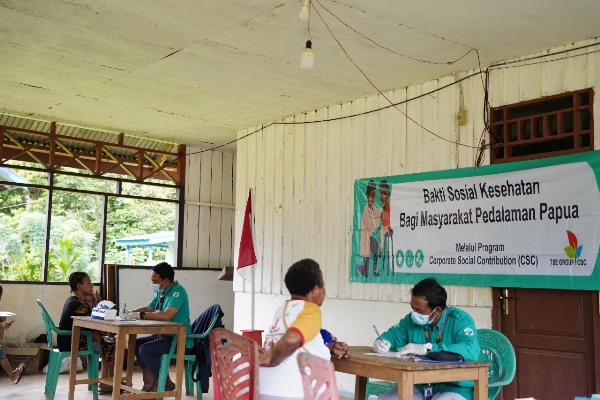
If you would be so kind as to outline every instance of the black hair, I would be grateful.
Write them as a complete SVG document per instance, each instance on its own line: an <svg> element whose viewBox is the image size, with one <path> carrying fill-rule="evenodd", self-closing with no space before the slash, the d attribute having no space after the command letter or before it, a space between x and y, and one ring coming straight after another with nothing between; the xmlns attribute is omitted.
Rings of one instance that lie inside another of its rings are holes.
<svg viewBox="0 0 600 400"><path fill-rule="evenodd" d="M432 310L440 306L442 309L446 308L447 293L444 287L439 284L435 278L426 278L416 284L411 290L411 294L414 296L419 296L425 298L428 302L428 304Z"/></svg>
<svg viewBox="0 0 600 400"><path fill-rule="evenodd" d="M174 277L175 273L173 268L169 263L165 262L162 262L152 267L152 271L159 275L163 280L168 279L172 282L174 282Z"/></svg>
<svg viewBox="0 0 600 400"><path fill-rule="evenodd" d="M373 180L369 180L366 190L366 196L369 197L370 193L375 192L376 189L376 185L374 181Z"/></svg>
<svg viewBox="0 0 600 400"><path fill-rule="evenodd" d="M324 285L323 276L318 263L311 259L303 259L296 262L287 270L284 280L285 284L290 294L294 295L305 296L316 287L323 287Z"/></svg>
<svg viewBox="0 0 600 400"><path fill-rule="evenodd" d="M83 281L88 275L87 273L79 271L70 274L69 279L69 283L71 291L72 292L78 291L77 290L77 285L83 283Z"/></svg>
<svg viewBox="0 0 600 400"><path fill-rule="evenodd" d="M380 183L379 188L381 194L388 195L389 197L390 193L390 189L389 185L386 180L382 180Z"/></svg>

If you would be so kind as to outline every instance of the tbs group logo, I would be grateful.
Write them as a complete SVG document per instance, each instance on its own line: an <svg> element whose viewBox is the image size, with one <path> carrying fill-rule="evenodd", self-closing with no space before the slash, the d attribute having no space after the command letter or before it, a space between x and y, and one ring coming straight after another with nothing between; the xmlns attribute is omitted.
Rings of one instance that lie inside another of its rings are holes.
<svg viewBox="0 0 600 400"><path fill-rule="evenodd" d="M576 263L582 251L582 245L578 245L578 241L576 236L572 231L567 230L566 232L568 237L569 246L565 247L564 250L567 256L571 259Z"/></svg>

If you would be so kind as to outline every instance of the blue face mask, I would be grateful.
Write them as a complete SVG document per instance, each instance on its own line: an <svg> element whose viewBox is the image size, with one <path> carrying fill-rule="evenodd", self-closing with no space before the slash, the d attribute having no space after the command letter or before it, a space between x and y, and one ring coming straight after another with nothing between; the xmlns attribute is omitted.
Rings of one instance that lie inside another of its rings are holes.
<svg viewBox="0 0 600 400"><path fill-rule="evenodd" d="M429 319L434 312L435 312L435 308L430 315L425 315L415 312L417 311L412 311L411 316L412 319L414 323L421 326L425 326L429 324Z"/></svg>
<svg viewBox="0 0 600 400"><path fill-rule="evenodd" d="M164 290L160 288L161 284L156 283L152 283L151 286L152 291L157 294L162 294Z"/></svg>

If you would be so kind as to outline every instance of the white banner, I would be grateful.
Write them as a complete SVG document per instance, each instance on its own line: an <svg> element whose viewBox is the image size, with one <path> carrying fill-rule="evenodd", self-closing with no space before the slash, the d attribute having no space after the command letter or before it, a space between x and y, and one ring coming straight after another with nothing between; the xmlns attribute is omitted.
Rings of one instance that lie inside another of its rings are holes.
<svg viewBox="0 0 600 400"><path fill-rule="evenodd" d="M600 289L599 279L594 279L600 244L600 194L597 177L599 152L496 166L403 176L362 179L355 183L355 229L353 239L353 266L351 281L406 283L443 273L448 283L488 286L546 287ZM429 179L418 180L422 176Z"/></svg>

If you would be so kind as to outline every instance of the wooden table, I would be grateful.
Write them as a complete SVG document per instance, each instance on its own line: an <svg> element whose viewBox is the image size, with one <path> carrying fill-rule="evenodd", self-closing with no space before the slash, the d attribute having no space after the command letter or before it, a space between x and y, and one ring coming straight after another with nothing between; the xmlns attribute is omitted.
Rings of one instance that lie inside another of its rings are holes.
<svg viewBox="0 0 600 400"><path fill-rule="evenodd" d="M351 357L343 359L332 357L332 361L337 371L356 375L355 398L361 400L365 400L367 378L381 379L398 383L398 400L413 399L413 385L418 384L471 380L475 380L474 395L474 400L487 400L488 384L488 363L468 362L464 364L448 364L408 361L402 361L398 359L372 355L368 355L364 353L373 353L372 347L354 345L351 349Z"/></svg>
<svg viewBox="0 0 600 400"><path fill-rule="evenodd" d="M88 317L73 317L72 341L71 346L71 365L69 383L69 400L74 400L75 384L105 383L113 386L112 399L151 399L163 397L174 397L178 400L181 400L186 334L186 325L177 323L161 321L140 320L130 321L101 320ZM133 363L135 351L136 334L177 334L177 349L175 390L157 393L153 392L143 392L132 387ZM76 379L77 355L81 328L117 334L113 378L83 379ZM122 382L125 341L128 336L128 351L126 377L124 386ZM121 395L121 388L130 393Z"/></svg>

